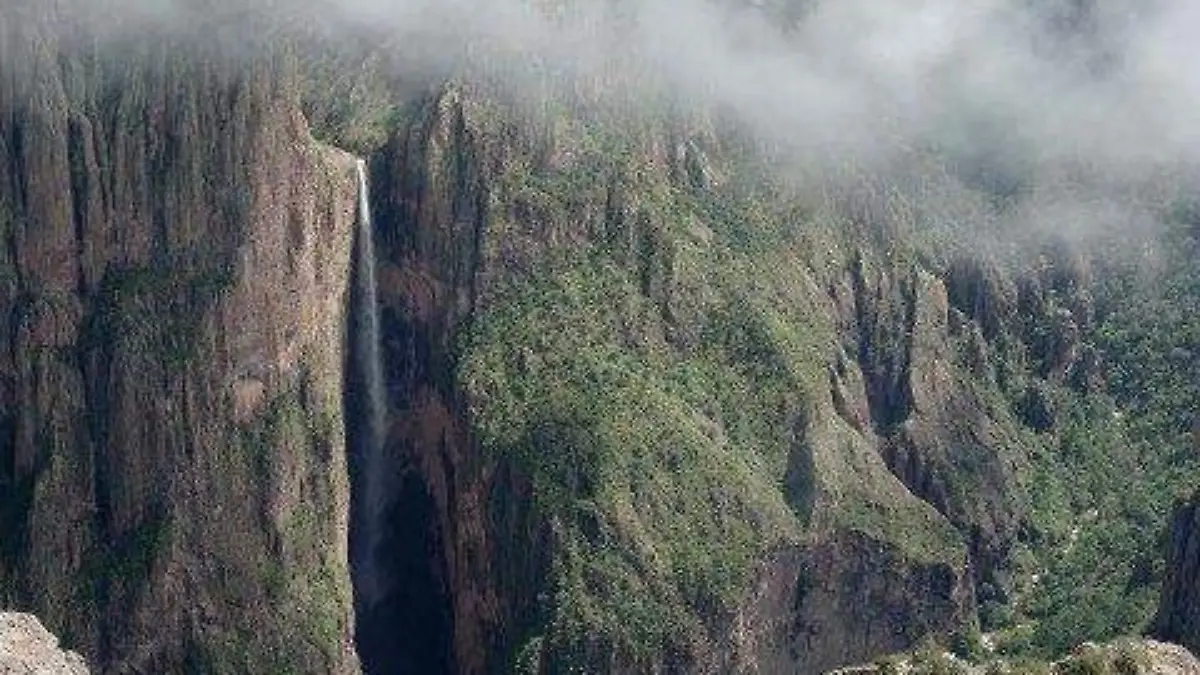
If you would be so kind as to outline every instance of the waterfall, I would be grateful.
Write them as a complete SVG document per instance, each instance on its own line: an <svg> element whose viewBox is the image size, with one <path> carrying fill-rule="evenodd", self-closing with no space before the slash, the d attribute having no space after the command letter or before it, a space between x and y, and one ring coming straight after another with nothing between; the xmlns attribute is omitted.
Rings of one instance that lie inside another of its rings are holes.
<svg viewBox="0 0 1200 675"><path fill-rule="evenodd" d="M453 611L449 593L442 579L436 528L438 508L420 472L405 463L404 453L388 453L388 402L384 379L382 334L367 167L361 160L357 166L359 198L348 315L346 386L343 393L351 486L349 541L355 615L354 641L364 674L419 673L452 673ZM408 340L402 328L389 338Z"/></svg>
<svg viewBox="0 0 1200 675"><path fill-rule="evenodd" d="M357 278L357 331L355 337L359 375L362 379L365 429L362 434L359 466L361 490L360 533L358 537L359 601L369 607L380 599L383 593L377 558L387 500L386 472L381 464L385 434L386 399L380 350L380 334L375 267L375 257L366 164L361 158L357 163L358 193Z"/></svg>

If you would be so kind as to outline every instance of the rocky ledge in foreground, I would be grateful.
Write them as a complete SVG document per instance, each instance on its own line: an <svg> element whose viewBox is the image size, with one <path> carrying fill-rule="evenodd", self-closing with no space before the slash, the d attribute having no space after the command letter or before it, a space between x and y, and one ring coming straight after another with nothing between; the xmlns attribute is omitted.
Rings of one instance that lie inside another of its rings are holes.
<svg viewBox="0 0 1200 675"><path fill-rule="evenodd" d="M44 627L36 617L27 614L9 613L0 613L0 675L87 675L89 671L82 657L73 652L59 649L58 639Z"/></svg>

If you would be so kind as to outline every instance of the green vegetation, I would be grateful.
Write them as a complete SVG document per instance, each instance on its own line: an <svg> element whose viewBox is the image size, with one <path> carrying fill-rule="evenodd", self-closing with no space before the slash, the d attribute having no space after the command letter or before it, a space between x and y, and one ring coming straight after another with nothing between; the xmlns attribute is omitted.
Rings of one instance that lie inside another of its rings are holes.
<svg viewBox="0 0 1200 675"><path fill-rule="evenodd" d="M162 367L179 372L198 356L200 331L198 323L206 311L232 282L232 272L226 269L211 269L188 273L165 265L160 267L143 267L115 270L106 275L88 324L81 334L79 348L84 351L102 348L108 348L129 358L158 360Z"/></svg>
<svg viewBox="0 0 1200 675"><path fill-rule="evenodd" d="M1138 263L1107 268L1095 291L1098 314L1094 330L1086 336L1104 357L1103 390L1093 392L1055 384L1048 388L1050 407L1057 412L1055 428L1034 446L1033 515L1037 538L1030 542L1040 579L1019 602L1019 614L1034 621L1035 629L1025 647L1045 656L1060 654L1086 640L1106 640L1143 631L1157 603L1163 564L1161 538L1173 502L1193 490L1200 472L1200 459L1192 429L1195 411L1200 401L1200 360L1188 350L1200 342L1200 266L1194 236L1185 224L1175 223L1157 243L1158 270L1149 277Z"/></svg>
<svg viewBox="0 0 1200 675"><path fill-rule="evenodd" d="M908 673L915 675L1139 675L1151 673L1154 663L1145 644L1127 640L1104 644L1088 643L1080 646L1069 656L1053 661L1024 658L998 658L983 654L968 659L946 653L930 643L910 654L889 656L875 661L875 675L886 675L894 673Z"/></svg>
<svg viewBox="0 0 1200 675"><path fill-rule="evenodd" d="M108 541L98 541L93 544L93 551L86 557L87 563L79 572L78 585L75 590L79 606L119 607L123 609L132 606L138 594L149 582L153 566L170 544L173 534L172 519L167 515L150 515L129 531L119 535Z"/></svg>
<svg viewBox="0 0 1200 675"><path fill-rule="evenodd" d="M1127 265L1106 275L1098 302L1106 311L1100 320L1096 336L1098 345L1109 358L1107 380L1112 395L1128 413L1131 436L1139 442L1156 444L1156 464L1194 470L1198 457L1192 435L1197 419L1197 404L1200 400L1200 255L1200 231L1192 220L1175 220L1149 255L1155 256L1157 270L1146 271ZM1176 218L1195 218L1186 211Z"/></svg>
<svg viewBox="0 0 1200 675"><path fill-rule="evenodd" d="M555 572L556 640L576 641L597 630L637 657L651 655L668 641L698 630L698 619L682 608L729 604L739 591L751 566L775 539L794 528L767 466L781 463L786 444L778 418L803 397L787 370L776 372L760 393L769 396L769 385L777 386L774 397L754 401L746 361L731 363L699 358L675 362L665 345L655 343L646 300L616 266L603 262L571 265L570 270L537 284L523 284L513 297L500 299L471 334L462 375L486 446L512 458L533 477L540 508L562 519L562 545ZM740 409L721 402L712 391L749 405ZM779 346L758 341L753 347L778 355Z"/></svg>
<svg viewBox="0 0 1200 675"><path fill-rule="evenodd" d="M852 257L874 235L792 201L749 163L696 152L705 164L667 180L644 167L629 138L559 121L554 142L573 151L569 163L552 170L516 159L495 181L494 203L512 206L489 224L489 242L517 238L538 260L496 286L462 345L460 377L486 448L514 460L533 477L538 504L558 526L552 629L524 654L564 653L598 635L637 658L660 651L665 640L701 632L713 606L728 608L745 582L750 564L777 540L797 537L809 524L804 494L824 490L841 496L834 517L839 526L897 543L913 559L942 559L962 543L930 510L915 509L899 495L878 495L877 479L854 460L858 442L845 431L826 428L809 469L824 485L781 486L795 441L789 433L827 391L826 371L836 331L806 285ZM1106 285L1080 290L1051 277L1032 309L988 338L991 377L975 376L968 333L952 339L955 368L990 419L1024 453L1014 458L1027 523L1011 563L1017 591L1008 604L986 603L982 621L1012 654L1053 657L1088 639L1107 639L1140 631L1152 612L1162 563L1157 540L1173 499L1198 475L1192 421L1200 383L1190 345L1199 344L1194 234L1179 229L1164 244L1160 292L1129 273L1100 275ZM927 264L945 273L946 253L930 250L936 232L918 227L921 213L900 204L884 257L889 270ZM1102 355L1096 388L1081 375L1051 373L1065 340ZM977 459L961 453L945 489L951 504L972 504ZM555 247L529 228L556 228L578 220L588 229L587 242ZM1073 339L1064 320L1083 299L1094 301L1097 316ZM1016 280L1050 273L1021 263L1003 268ZM958 649L977 653L979 641L963 634ZM697 175L719 176L720 184L692 183ZM607 203L601 220L587 206ZM613 604L608 597L639 599Z"/></svg>
<svg viewBox="0 0 1200 675"><path fill-rule="evenodd" d="M304 48L295 51L299 76L299 94L304 112L315 139L360 155L366 155L386 142L390 132L398 127L397 121L400 111L395 102L395 95L383 74L387 71L382 65L383 53L369 52L344 47L317 52Z"/></svg>
<svg viewBox="0 0 1200 675"><path fill-rule="evenodd" d="M1023 610L1038 623L1031 641L1040 654L1057 655L1087 639L1108 639L1136 631L1151 615L1158 591L1154 569L1159 529L1164 521L1164 497L1151 492L1154 478L1131 450L1121 425L1114 421L1114 409L1100 396L1089 398L1063 392L1058 406L1064 414L1054 443L1034 459L1040 480L1051 487L1035 493L1035 517L1042 539L1037 557L1041 566L1039 584L1032 589ZM1128 489L1132 483L1142 489Z"/></svg>
<svg viewBox="0 0 1200 675"><path fill-rule="evenodd" d="M278 527L284 547L281 559L272 559L258 570L255 585L270 598L285 616L294 640L323 655L327 663L336 663L338 649L345 631L341 612L348 602L350 591L338 571L340 562L336 558L337 546L330 503L310 497L291 502L279 515ZM248 467L236 473L253 477L253 484L270 490L287 489L278 484L289 471L282 461L315 461L328 455L338 432L339 418L323 411L307 409L297 389L281 394L269 402L261 415L252 422L238 429L239 444L235 450ZM308 666L283 658L282 652L277 656L286 667L281 672L303 672ZM312 470L308 480L326 482L329 478L324 467ZM331 489L314 490L315 495L331 495Z"/></svg>
<svg viewBox="0 0 1200 675"><path fill-rule="evenodd" d="M597 648L612 649L622 659L647 667L667 649L704 641L718 619L740 601L756 564L783 542L798 542L808 524L816 490L835 490L839 496L839 525L894 544L916 559L958 559L961 541L928 507L875 489L885 478L839 456L870 451L846 437L852 448L803 448L810 413L827 390L827 360L836 333L812 295L806 244L821 237L817 228L803 230L803 212L766 196L769 185L753 179L753 168L708 167L730 178L723 187L701 187L665 180L662 172L643 165L627 138L565 124L557 143L573 151L569 165L551 170L516 161L496 180L495 202L512 206L489 223L488 241L536 252L536 264L521 266L496 283L459 347L459 381L470 401L473 423L487 451L511 460L532 478L537 506L553 525L556 547L544 614L551 619L513 655L525 668L545 657L564 668L587 668ZM803 488L783 484L795 452L816 453L826 472L793 477ZM528 237L533 228L556 228L578 221L591 235L584 244L561 232L564 246L547 245L558 236ZM600 218L587 208L597 203L609 205Z"/></svg>

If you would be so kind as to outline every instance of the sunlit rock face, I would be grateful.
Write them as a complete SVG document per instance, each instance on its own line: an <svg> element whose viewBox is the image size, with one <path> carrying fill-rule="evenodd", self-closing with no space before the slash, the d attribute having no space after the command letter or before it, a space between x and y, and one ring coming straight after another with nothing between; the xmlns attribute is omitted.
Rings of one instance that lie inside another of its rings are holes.
<svg viewBox="0 0 1200 675"><path fill-rule="evenodd" d="M197 668L247 672L355 670L346 541L348 501L342 410L344 320L358 189L353 158L313 141L299 109L287 63L171 37L96 38L45 3L15 3L0 27L0 201L0 436L0 601L31 609L101 671L171 672L195 663Z"/></svg>

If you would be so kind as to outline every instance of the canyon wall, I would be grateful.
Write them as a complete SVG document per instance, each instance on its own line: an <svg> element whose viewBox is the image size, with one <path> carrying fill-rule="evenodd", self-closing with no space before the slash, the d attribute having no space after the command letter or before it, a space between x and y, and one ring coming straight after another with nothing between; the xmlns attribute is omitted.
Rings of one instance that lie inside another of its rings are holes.
<svg viewBox="0 0 1200 675"><path fill-rule="evenodd" d="M1127 513L1116 493L1151 455L1131 446L1104 388L1091 260L1065 245L1014 263L925 229L920 205L830 186L785 185L768 154L716 112L624 98L601 81L563 85L526 72L516 93L480 67L427 88L303 39L266 47L252 16L238 29L103 36L52 6L21 0L0 35L0 601L37 614L100 672L642 673L817 672L975 629L1000 627L1032 577L1074 548L1107 564L1078 534L1083 513ZM1163 607L1188 607L1187 576L1175 576ZM1186 514L1174 540L1178 570L1190 569ZM1160 625L1186 639L1186 611L1164 608ZM1138 591L1150 581L1120 568L1105 576ZM301 111L308 111L320 139L363 152L364 161L316 140ZM355 91L353 101L318 91L324 81Z"/></svg>
<svg viewBox="0 0 1200 675"><path fill-rule="evenodd" d="M573 321L569 298L539 297L547 278L570 271L588 249L611 258L614 273L640 279L640 290L623 287L603 299L626 325L623 349L648 342L682 359L694 356L711 307L695 306L705 293L679 259L672 224L651 201L655 190L686 187L689 135L705 131L668 125L639 132L631 164L598 169L579 149L581 129L512 126L521 115L470 84L452 83L422 105L373 160L373 189L381 258L378 273L389 411L386 440L394 502L389 541L396 561L429 550L425 564L395 563L391 603L363 624L377 650L405 646L409 653L456 672L554 671L575 667L597 672L812 672L906 646L931 633L947 636L970 621L974 600L967 551L940 510L966 523L976 516L955 514L944 496L931 507L886 466L881 433L869 421L889 404L870 400L857 362L840 360L839 336L856 343L854 309L822 291L822 282L853 295L851 271L811 280L800 270L782 296L806 312L798 318L827 340L802 356L788 351L761 357L799 359L767 428L773 454L763 483L736 483L731 497L715 482L693 494L705 506L618 505L625 497L603 494L609 488L588 477L588 459L574 469L546 467L555 453L573 457L589 441L571 434L628 405L625 391L596 392L605 407L594 422L505 420L497 435L529 433L507 447L493 435L480 395L501 397L560 378L566 358L589 359L540 331L571 339L597 330L584 315ZM951 350L946 293L939 280L920 275L909 301L920 316L912 368L893 374L931 416L942 412L938 397L956 396L937 350ZM728 595L709 596L716 588L685 589L668 562L645 557L654 546L688 557L691 546L723 547L728 542L674 542L662 517L677 518L681 527L738 528L726 518L763 522L744 544L759 550L706 584L730 582ZM591 600L602 605L643 592L667 632L629 638L624 627L574 627L566 592L594 593L614 582L641 588ZM709 436L692 463L651 468L657 480L684 482L739 466L733 444L715 401L702 417L686 421ZM493 349L515 361L504 391L479 389L475 364ZM527 289L519 302L564 314L564 324L548 328L531 316L492 334L489 327ZM634 569L601 581L611 570L579 570L578 547L593 547L591 556L627 555ZM615 452L690 452L682 437L656 449L627 438ZM1004 468L975 479L998 491L1004 489ZM912 477L915 489L936 485L938 467ZM584 589L569 591L574 574L597 575ZM425 631L432 626L448 628L453 640L444 642ZM986 544L1012 533L988 524ZM633 424L654 423L656 413L640 410ZM982 454L1004 450L984 435ZM863 313L885 301L862 297ZM557 396L576 396L568 380ZM845 411L846 406L862 408L862 421ZM385 631L389 621L414 630ZM379 663L406 662L396 654Z"/></svg>
<svg viewBox="0 0 1200 675"><path fill-rule="evenodd" d="M314 142L301 115L294 73L283 60L229 53L184 37L128 40L90 34L47 3L13 3L0 26L0 411L0 602L33 611L102 672L164 672L189 668L220 672L355 672L346 541L348 499L342 407L345 310L358 191L353 157Z"/></svg>

